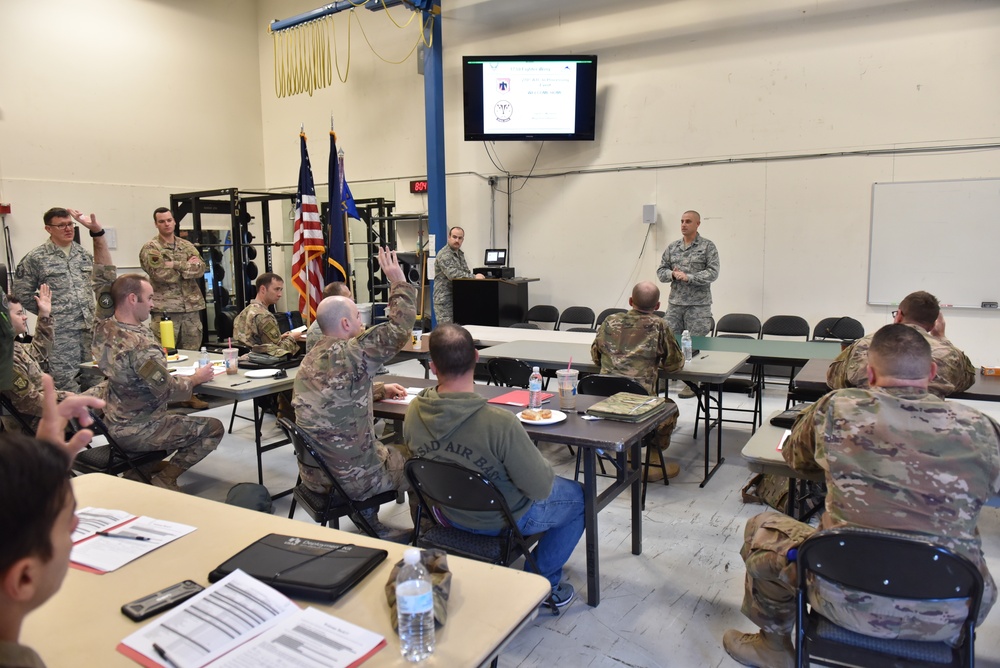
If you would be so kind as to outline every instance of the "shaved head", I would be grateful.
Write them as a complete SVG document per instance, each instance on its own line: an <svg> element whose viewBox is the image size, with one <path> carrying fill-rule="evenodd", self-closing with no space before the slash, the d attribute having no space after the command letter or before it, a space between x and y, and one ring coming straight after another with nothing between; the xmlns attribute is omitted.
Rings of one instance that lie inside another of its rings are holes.
<svg viewBox="0 0 1000 668"><path fill-rule="evenodd" d="M340 339L351 338L359 334L358 327L362 332L364 328L361 322L356 304L349 298L341 296L332 296L322 300L317 309L316 320L324 336L329 336Z"/></svg>
<svg viewBox="0 0 1000 668"><path fill-rule="evenodd" d="M660 293L660 289L653 283L646 280L635 285L632 292L631 302L633 307L641 311L653 311L659 303Z"/></svg>

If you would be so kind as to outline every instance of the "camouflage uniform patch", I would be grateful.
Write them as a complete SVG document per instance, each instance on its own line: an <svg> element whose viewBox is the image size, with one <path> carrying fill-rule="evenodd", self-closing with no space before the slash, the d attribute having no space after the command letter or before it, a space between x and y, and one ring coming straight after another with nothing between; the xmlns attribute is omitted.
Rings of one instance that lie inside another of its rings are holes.
<svg viewBox="0 0 1000 668"><path fill-rule="evenodd" d="M453 289L452 280L459 278L470 278L474 276L467 263L464 253L461 249L455 250L447 245L438 251L435 260L435 275L433 293L434 313L437 323L453 322Z"/></svg>
<svg viewBox="0 0 1000 668"><path fill-rule="evenodd" d="M931 346L932 357L937 365L937 372L930 385L930 391L942 398L965 391L974 384L976 377L976 370L967 356L947 339L933 337L921 325L907 324L919 332ZM829 367L827 373L827 383L834 389L853 387L868 388L867 372L868 352L873 335L868 335L845 349Z"/></svg>
<svg viewBox="0 0 1000 668"><path fill-rule="evenodd" d="M15 368L14 373L13 389L16 394L23 396L29 388L29 383L26 377L23 375Z"/></svg>

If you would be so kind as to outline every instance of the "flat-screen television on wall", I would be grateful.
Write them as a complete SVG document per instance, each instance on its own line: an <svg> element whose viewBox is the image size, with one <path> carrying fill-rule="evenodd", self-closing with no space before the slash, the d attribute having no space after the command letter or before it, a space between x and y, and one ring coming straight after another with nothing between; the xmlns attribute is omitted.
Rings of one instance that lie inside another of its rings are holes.
<svg viewBox="0 0 1000 668"><path fill-rule="evenodd" d="M465 141L537 140L595 140L597 55L532 55L528 56L463 56L464 123Z"/></svg>

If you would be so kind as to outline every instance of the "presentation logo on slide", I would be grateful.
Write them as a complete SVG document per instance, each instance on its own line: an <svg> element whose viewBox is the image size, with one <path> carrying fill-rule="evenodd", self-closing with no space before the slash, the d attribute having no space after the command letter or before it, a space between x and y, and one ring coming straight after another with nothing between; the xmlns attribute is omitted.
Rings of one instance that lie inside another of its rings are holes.
<svg viewBox="0 0 1000 668"><path fill-rule="evenodd" d="M512 105L509 101L501 100L494 104L494 113L495 117L498 122L506 122L510 120L512 115Z"/></svg>

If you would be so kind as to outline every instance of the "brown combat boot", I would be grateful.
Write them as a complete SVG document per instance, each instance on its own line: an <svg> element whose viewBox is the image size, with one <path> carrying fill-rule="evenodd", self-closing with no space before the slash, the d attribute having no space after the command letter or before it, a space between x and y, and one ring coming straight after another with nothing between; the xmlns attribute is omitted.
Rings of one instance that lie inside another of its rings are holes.
<svg viewBox="0 0 1000 668"><path fill-rule="evenodd" d="M151 485L174 491L180 492L181 490L177 483L177 477L187 470L171 462L161 471L151 478Z"/></svg>
<svg viewBox="0 0 1000 668"><path fill-rule="evenodd" d="M760 668L793 668L795 664L795 652L789 635L766 631L762 630L755 634L743 633L735 629L730 629L723 636L723 646L727 653L735 660L743 665Z"/></svg>
<svg viewBox="0 0 1000 668"><path fill-rule="evenodd" d="M363 517L375 531L380 539L402 544L408 544L412 541L413 535L412 530L404 529L398 529L384 525L379 519L377 509L371 508L359 512ZM361 527L361 522L351 513L349 517L362 532L366 531Z"/></svg>
<svg viewBox="0 0 1000 668"><path fill-rule="evenodd" d="M197 410L203 410L209 408L209 404L205 401L200 398L196 395L192 395L190 399L180 404Z"/></svg>
<svg viewBox="0 0 1000 668"><path fill-rule="evenodd" d="M663 472L660 466L661 459L658 451L654 447L650 452L650 466L647 479L649 481L659 481L663 479ZM680 471L680 466L673 459L664 461L667 472L667 478L671 479L677 476Z"/></svg>

